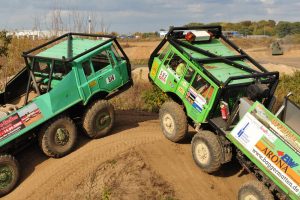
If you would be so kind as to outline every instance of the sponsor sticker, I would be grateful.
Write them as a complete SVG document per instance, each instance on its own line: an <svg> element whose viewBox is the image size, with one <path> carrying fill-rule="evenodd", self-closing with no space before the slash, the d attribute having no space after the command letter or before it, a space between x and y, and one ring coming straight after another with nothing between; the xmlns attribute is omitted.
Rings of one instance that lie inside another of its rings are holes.
<svg viewBox="0 0 300 200"><path fill-rule="evenodd" d="M89 87L93 87L96 86L96 81L94 81L96 80L92 81L89 83Z"/></svg>
<svg viewBox="0 0 300 200"><path fill-rule="evenodd" d="M11 135L18 132L23 129L35 122L39 120L43 117L40 110L35 103L31 103L16 113L10 116L4 120L0 122L0 140L2 140Z"/></svg>
<svg viewBox="0 0 300 200"><path fill-rule="evenodd" d="M160 65L155 61L154 61L152 66L150 74L153 79L155 76L156 76L158 67Z"/></svg>
<svg viewBox="0 0 300 200"><path fill-rule="evenodd" d="M300 176L296 173L297 172L293 169L299 165L291 156L286 153L282 151L280 151L274 152L261 141L258 141L257 143L251 152L261 163L287 186L296 194L299 196L300 194L300 186L299 188L300 182Z"/></svg>
<svg viewBox="0 0 300 200"><path fill-rule="evenodd" d="M165 70L161 69L161 70L158 77L159 79L159 81L160 79L162 83L166 84L168 76L168 74Z"/></svg>
<svg viewBox="0 0 300 200"><path fill-rule="evenodd" d="M178 87L178 90L180 94L184 95L184 89L182 87Z"/></svg>
<svg viewBox="0 0 300 200"><path fill-rule="evenodd" d="M108 84L116 80L115 75L113 74L109 76L106 78L106 83Z"/></svg>
<svg viewBox="0 0 300 200"><path fill-rule="evenodd" d="M203 108L206 103L206 101L204 97L203 97L199 94L192 88L190 87L186 95L186 98L192 105L197 111L202 112Z"/></svg>
<svg viewBox="0 0 300 200"><path fill-rule="evenodd" d="M174 85L171 80L170 82L169 80L168 85L172 88L174 88Z"/></svg>
<svg viewBox="0 0 300 200"><path fill-rule="evenodd" d="M247 113L237 125L231 133L231 135L251 153L269 172L273 174L285 185L298 196L300 195L300 186L299 163L299 156L288 148L282 141L263 124L257 119L251 113Z"/></svg>

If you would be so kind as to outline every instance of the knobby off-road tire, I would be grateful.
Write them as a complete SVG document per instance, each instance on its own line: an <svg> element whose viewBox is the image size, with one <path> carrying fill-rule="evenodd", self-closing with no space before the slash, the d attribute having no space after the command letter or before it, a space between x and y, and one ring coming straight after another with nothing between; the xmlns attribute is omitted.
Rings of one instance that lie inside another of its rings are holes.
<svg viewBox="0 0 300 200"><path fill-rule="evenodd" d="M1 197L7 194L14 189L18 181L20 173L19 170L19 165L17 161L13 156L9 155L0 155L0 197Z"/></svg>
<svg viewBox="0 0 300 200"><path fill-rule="evenodd" d="M187 122L187 118L183 109L180 105L175 102L169 101L163 104L159 111L159 116L161 128L165 137L171 141L173 142L177 142L183 139L185 136L187 132L188 126Z"/></svg>
<svg viewBox="0 0 300 200"><path fill-rule="evenodd" d="M114 108L112 104L105 100L99 100L94 103L89 107L88 108L84 116L83 121L83 127L85 132L89 137L94 139L103 137L107 135L111 130L112 129L114 124L115 118Z"/></svg>
<svg viewBox="0 0 300 200"><path fill-rule="evenodd" d="M76 144L77 138L77 130L76 126L73 121L73 120L68 117L64 116L60 116L60 117L54 119L44 125L40 132L39 137L39 144L42 150L47 156L57 158L63 157L72 151Z"/></svg>
<svg viewBox="0 0 300 200"><path fill-rule="evenodd" d="M213 173L219 170L221 166L222 152L222 148L220 142L215 134L209 131L203 131L201 132L196 134L193 138L191 143L192 145L192 152L193 158L196 164L204 171L208 173Z"/></svg>
<svg viewBox="0 0 300 200"><path fill-rule="evenodd" d="M264 184L258 181L251 181L242 185L238 193L238 200L274 200L274 198L270 191L269 191L267 187L264 186Z"/></svg>

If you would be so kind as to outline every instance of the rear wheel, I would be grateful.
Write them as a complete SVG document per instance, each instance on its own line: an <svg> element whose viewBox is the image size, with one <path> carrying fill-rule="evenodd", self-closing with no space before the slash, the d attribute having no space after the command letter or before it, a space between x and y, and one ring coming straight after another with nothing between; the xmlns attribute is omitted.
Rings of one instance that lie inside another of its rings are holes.
<svg viewBox="0 0 300 200"><path fill-rule="evenodd" d="M218 171L221 166L222 152L222 148L220 143L217 137L219 137L218 136L211 132L207 131L203 131L199 133L198 133L193 137L192 142L192 152L193 158L196 164L204 171L208 173L212 173Z"/></svg>
<svg viewBox="0 0 300 200"><path fill-rule="evenodd" d="M112 104L105 100L101 100L97 101L89 107L84 117L83 122L83 127L85 131L88 136L94 139L106 136L111 130L113 126L115 119L114 108Z"/></svg>
<svg viewBox="0 0 300 200"><path fill-rule="evenodd" d="M274 200L274 198L270 191L262 183L258 181L252 181L245 183L240 189L238 195L238 200Z"/></svg>
<svg viewBox="0 0 300 200"><path fill-rule="evenodd" d="M47 156L57 158L62 157L70 153L75 146L77 138L77 129L73 121L68 117L62 116L45 124L41 131L39 135L39 143L42 150Z"/></svg>
<svg viewBox="0 0 300 200"><path fill-rule="evenodd" d="M3 196L7 194L11 191L13 190L17 183L19 178L19 165L17 161L13 156L9 155L1 155L0 158L0 196Z"/></svg>
<svg viewBox="0 0 300 200"><path fill-rule="evenodd" d="M171 141L176 142L181 141L179 140L183 139L187 132L188 125L187 122L187 118L183 109L180 105L175 102L165 102L162 106L159 111L159 115L160 123L164 136Z"/></svg>

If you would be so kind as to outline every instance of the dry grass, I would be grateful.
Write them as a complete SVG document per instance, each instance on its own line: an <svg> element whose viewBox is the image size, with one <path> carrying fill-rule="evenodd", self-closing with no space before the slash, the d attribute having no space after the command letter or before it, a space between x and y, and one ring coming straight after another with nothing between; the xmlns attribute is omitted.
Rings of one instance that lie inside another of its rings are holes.
<svg viewBox="0 0 300 200"><path fill-rule="evenodd" d="M280 81L275 94L277 98L277 102L275 108L277 109L281 105L284 98L289 92L292 92L293 94L290 98L298 105L300 106L300 95L299 97L300 91L300 71L295 71L293 74L289 75L284 74L281 76Z"/></svg>
<svg viewBox="0 0 300 200"><path fill-rule="evenodd" d="M115 97L111 100L116 109L125 110L149 110L145 104L143 97L144 92L149 90L153 87L151 83L146 79L144 78L145 76L144 71L140 68L138 69L137 69L132 72L132 76L134 83L134 84L131 88L119 95Z"/></svg>
<svg viewBox="0 0 300 200"><path fill-rule="evenodd" d="M256 48L266 47L270 47L271 44L274 40L274 38L262 38L258 39L250 38L233 38L232 41L238 46L243 49Z"/></svg>

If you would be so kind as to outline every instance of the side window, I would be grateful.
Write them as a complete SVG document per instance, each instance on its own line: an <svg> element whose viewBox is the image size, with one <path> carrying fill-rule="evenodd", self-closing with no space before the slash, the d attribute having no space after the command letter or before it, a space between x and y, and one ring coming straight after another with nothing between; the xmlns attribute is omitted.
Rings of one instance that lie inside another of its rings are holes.
<svg viewBox="0 0 300 200"><path fill-rule="evenodd" d="M90 62L88 61L86 61L82 63L82 65L84 72L87 77L90 75L91 75L92 71L91 70Z"/></svg>
<svg viewBox="0 0 300 200"><path fill-rule="evenodd" d="M34 72L37 72L49 74L50 72L50 64L48 63L39 62L35 62L34 67Z"/></svg>
<svg viewBox="0 0 300 200"><path fill-rule="evenodd" d="M197 73L192 84L192 87L196 90L198 94L200 94L204 97L205 97L208 102L211 97L213 93L214 89L202 76L201 78L201 75Z"/></svg>
<svg viewBox="0 0 300 200"><path fill-rule="evenodd" d="M56 62L54 66L53 73L58 76L62 76L68 74L71 70L71 68L69 64L65 65L62 63L58 63Z"/></svg>
<svg viewBox="0 0 300 200"><path fill-rule="evenodd" d="M110 62L112 65L113 66L117 65L116 64L115 61L113 57L113 52L112 51L108 51L108 54Z"/></svg>
<svg viewBox="0 0 300 200"><path fill-rule="evenodd" d="M174 52L170 52L167 58L165 59L164 64L166 67L169 67L169 64L174 54Z"/></svg>
<svg viewBox="0 0 300 200"><path fill-rule="evenodd" d="M169 45L164 49L162 49L164 50L160 53L159 58L162 62L163 59L166 55L170 48L169 49Z"/></svg>
<svg viewBox="0 0 300 200"><path fill-rule="evenodd" d="M102 51L102 52L92 57L92 62L94 69L95 73L96 72L104 68L109 65L110 65L110 63L107 53L107 51Z"/></svg>
<svg viewBox="0 0 300 200"><path fill-rule="evenodd" d="M117 61L121 61L122 60L120 54L121 54L118 48L114 47L116 46L114 44L112 47L112 50L115 56Z"/></svg>
<svg viewBox="0 0 300 200"><path fill-rule="evenodd" d="M176 54L174 52L170 52L169 56L167 58L164 63L164 64L166 67L170 67L179 77L183 75L185 70L187 66L187 63L181 58Z"/></svg>
<svg viewBox="0 0 300 200"><path fill-rule="evenodd" d="M195 71L193 68L189 67L188 67L187 71L184 77L185 81L186 80L189 84L192 79Z"/></svg>

